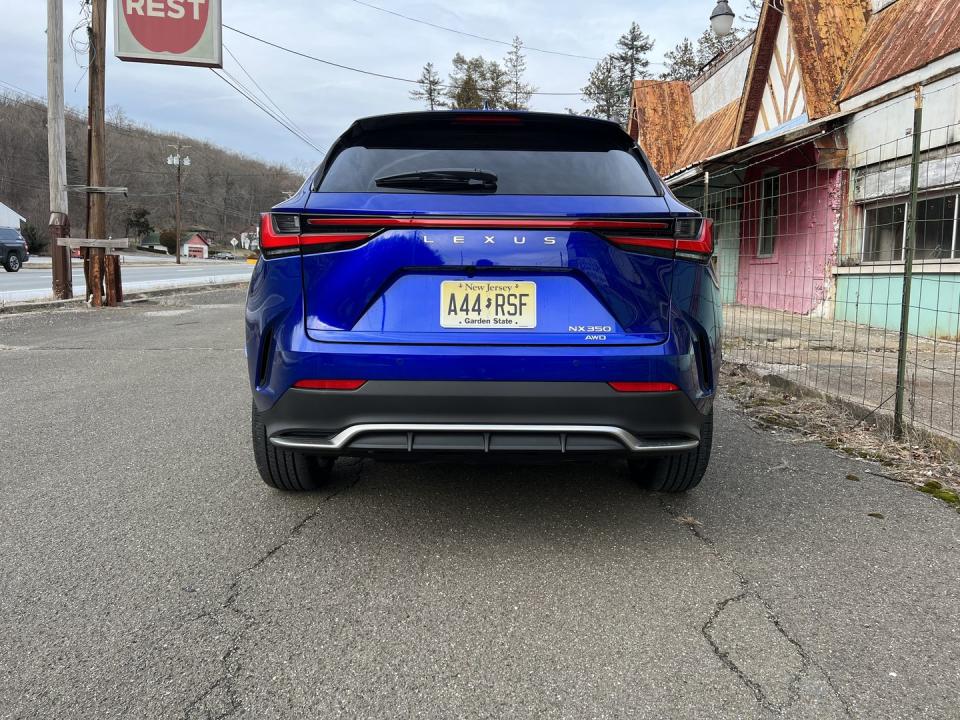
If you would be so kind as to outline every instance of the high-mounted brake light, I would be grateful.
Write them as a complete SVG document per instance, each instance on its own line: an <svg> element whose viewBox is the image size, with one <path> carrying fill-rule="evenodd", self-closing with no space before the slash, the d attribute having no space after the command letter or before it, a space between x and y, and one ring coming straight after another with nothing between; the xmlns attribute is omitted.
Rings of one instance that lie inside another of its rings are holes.
<svg viewBox="0 0 960 720"><path fill-rule="evenodd" d="M632 393L657 392L674 392L680 389L677 385L667 382L611 382L607 383L617 392Z"/></svg>
<svg viewBox="0 0 960 720"><path fill-rule="evenodd" d="M452 125L505 125L518 126L523 124L522 119L514 115L504 114L488 113L486 114L477 114L457 116L452 121Z"/></svg>
<svg viewBox="0 0 960 720"><path fill-rule="evenodd" d="M309 379L295 382L294 387L298 389L322 390L335 391L352 391L360 388L367 382L363 380L320 379Z"/></svg>

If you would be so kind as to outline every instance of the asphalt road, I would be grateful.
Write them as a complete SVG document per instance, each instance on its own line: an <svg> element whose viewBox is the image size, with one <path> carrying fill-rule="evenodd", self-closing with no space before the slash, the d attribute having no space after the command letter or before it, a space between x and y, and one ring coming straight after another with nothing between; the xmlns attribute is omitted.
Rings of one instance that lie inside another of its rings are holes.
<svg viewBox="0 0 960 720"><path fill-rule="evenodd" d="M257 478L251 455L239 292L227 290L121 309L0 317L0 425L4 435L0 464L0 718L697 718L957 718L960 696L960 514L934 499L869 473L880 469L811 444L756 430L725 400L719 409L715 459L704 484L686 498L642 493L617 463L562 466L387 465L343 460L328 491L296 496L269 491Z"/></svg>
<svg viewBox="0 0 960 720"><path fill-rule="evenodd" d="M189 264L140 267L132 264L125 265L122 269L122 277L125 290L129 292L163 287L184 286L241 280L251 277L253 266L230 262L211 262L202 264ZM48 268L30 270L28 262L19 273L0 272L0 302L6 302L47 298L52 296L52 271ZM81 297L85 291L84 275L81 267L74 266L73 273L75 296Z"/></svg>

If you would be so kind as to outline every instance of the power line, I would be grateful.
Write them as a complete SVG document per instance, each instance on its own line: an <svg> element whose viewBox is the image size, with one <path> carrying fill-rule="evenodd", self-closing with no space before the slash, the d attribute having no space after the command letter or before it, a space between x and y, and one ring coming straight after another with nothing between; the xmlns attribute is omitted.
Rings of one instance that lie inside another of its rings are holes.
<svg viewBox="0 0 960 720"><path fill-rule="evenodd" d="M352 0L354 3L413 22L448 32L505 46L513 46L512 42L502 40L472 33L441 25L425 20L407 15L360 0ZM601 58L523 45L524 50L541 53L595 61L599 61Z"/></svg>
<svg viewBox="0 0 960 720"><path fill-rule="evenodd" d="M231 85L267 114L296 136L308 144L323 155L325 151L319 148L307 135L290 123L283 119L280 115L273 111L265 104L246 86L237 78L227 70L221 69L221 73L229 80Z"/></svg>
<svg viewBox="0 0 960 720"><path fill-rule="evenodd" d="M417 85L421 84L418 79L408 78L367 70L335 62L321 58L278 44L228 25L224 24L224 28L266 45L293 55L334 67L369 76ZM546 96L581 96L583 92L556 92L536 91L531 95ZM453 85L441 85L440 88L456 90L459 86Z"/></svg>
<svg viewBox="0 0 960 720"><path fill-rule="evenodd" d="M316 145L307 137L302 135L262 103L247 89L228 72L224 70L222 75L215 69L211 68L212 73L243 96L254 105L287 130L296 137L310 146L319 153L324 154L326 152Z"/></svg>
<svg viewBox="0 0 960 720"><path fill-rule="evenodd" d="M257 81L248 71L226 44L224 44L224 48L227 52L262 95L272 106L280 116L305 137L309 137L307 133L286 113L280 107Z"/></svg>

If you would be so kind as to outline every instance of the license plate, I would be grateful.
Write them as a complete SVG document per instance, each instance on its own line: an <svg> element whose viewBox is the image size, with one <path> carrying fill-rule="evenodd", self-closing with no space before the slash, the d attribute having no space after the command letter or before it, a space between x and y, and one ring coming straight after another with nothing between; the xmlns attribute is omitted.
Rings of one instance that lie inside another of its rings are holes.
<svg viewBox="0 0 960 720"><path fill-rule="evenodd" d="M537 325L536 283L527 281L443 281L441 285L440 321L442 328L521 329L532 329Z"/></svg>

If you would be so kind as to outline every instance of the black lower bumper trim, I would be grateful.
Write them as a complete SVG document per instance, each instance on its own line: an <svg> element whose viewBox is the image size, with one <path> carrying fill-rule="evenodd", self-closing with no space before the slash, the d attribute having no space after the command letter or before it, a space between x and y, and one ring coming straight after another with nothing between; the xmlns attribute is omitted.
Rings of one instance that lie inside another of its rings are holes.
<svg viewBox="0 0 960 720"><path fill-rule="evenodd" d="M651 452L678 452L696 447L704 416L683 392L620 394L605 383L524 382L371 381L355 392L338 392L291 389L261 415L273 444L303 451L342 455L392 454L495 453L595 454Z"/></svg>

